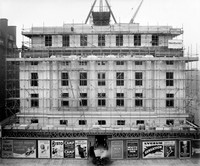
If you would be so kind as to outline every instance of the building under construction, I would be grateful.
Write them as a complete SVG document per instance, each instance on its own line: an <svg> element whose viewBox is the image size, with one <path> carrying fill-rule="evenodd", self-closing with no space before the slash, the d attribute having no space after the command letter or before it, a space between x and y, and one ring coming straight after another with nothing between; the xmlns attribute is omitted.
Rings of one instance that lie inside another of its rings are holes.
<svg viewBox="0 0 200 166"><path fill-rule="evenodd" d="M87 17L85 23L65 24L59 27L35 27L22 31L22 35L29 38L30 45L23 45L20 57L7 58L7 63L19 66L19 74L20 96L9 96L6 101L20 101L20 112L2 126L2 157L17 158L89 158L88 152L101 146L109 150L111 159L181 158L187 158L191 157L192 142L199 138L198 126L187 121L189 105L192 99L188 98L186 92L186 75L189 71L188 65L198 61L198 57L184 56L182 37L183 29L170 26L142 26L134 22L135 14L129 23L117 23L108 1L100 1L98 8L95 0ZM15 79L11 79L6 82L16 81ZM25 147L20 152L19 147ZM11 69L10 73L15 72Z"/></svg>

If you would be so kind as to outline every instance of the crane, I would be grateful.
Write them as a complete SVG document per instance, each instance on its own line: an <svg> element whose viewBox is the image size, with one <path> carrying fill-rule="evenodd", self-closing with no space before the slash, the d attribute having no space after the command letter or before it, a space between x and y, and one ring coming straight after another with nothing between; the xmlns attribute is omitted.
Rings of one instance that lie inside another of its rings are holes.
<svg viewBox="0 0 200 166"><path fill-rule="evenodd" d="M136 16L143 2L143 0L142 0L139 5L137 9L134 14L129 23L133 23Z"/></svg>

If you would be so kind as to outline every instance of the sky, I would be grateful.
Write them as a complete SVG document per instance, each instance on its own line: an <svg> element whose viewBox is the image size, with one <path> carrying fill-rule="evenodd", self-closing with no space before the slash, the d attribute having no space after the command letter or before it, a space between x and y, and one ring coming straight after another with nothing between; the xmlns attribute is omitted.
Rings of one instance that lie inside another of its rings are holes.
<svg viewBox="0 0 200 166"><path fill-rule="evenodd" d="M33 26L61 26L65 23L84 23L90 10L94 0L0 0L0 18L8 18L8 24L17 26L17 46L21 48L21 43L23 39L21 35L22 28L30 28ZM135 19L135 22L145 26L162 25L167 25L172 26L175 28L183 28L184 32L183 36L181 37L184 41L184 46L186 50L190 49L189 53L195 54L200 52L200 0L144 0L142 5ZM108 0L109 3L117 21L121 23L128 23L136 10L141 0Z"/></svg>

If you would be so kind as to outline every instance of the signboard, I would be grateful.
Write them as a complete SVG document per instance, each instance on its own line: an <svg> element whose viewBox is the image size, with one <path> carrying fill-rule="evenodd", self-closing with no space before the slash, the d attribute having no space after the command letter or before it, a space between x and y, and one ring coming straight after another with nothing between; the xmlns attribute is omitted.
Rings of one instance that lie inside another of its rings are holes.
<svg viewBox="0 0 200 166"><path fill-rule="evenodd" d="M183 41L181 40L177 40L173 39L175 40L168 40L168 48L173 49L182 49L183 47Z"/></svg>
<svg viewBox="0 0 200 166"><path fill-rule="evenodd" d="M13 140L13 157L16 158L36 158L36 140Z"/></svg>
<svg viewBox="0 0 200 166"><path fill-rule="evenodd" d="M175 158L176 156L176 142L174 141L146 141L142 143L143 147L142 148L143 152L142 155L143 158Z"/></svg>
<svg viewBox="0 0 200 166"><path fill-rule="evenodd" d="M48 140L38 140L38 158L50 158L50 141Z"/></svg>
<svg viewBox="0 0 200 166"><path fill-rule="evenodd" d="M189 140L182 140L184 141L180 141L179 144L179 157L182 158L190 158L191 156L191 141Z"/></svg>
<svg viewBox="0 0 200 166"><path fill-rule="evenodd" d="M75 141L73 140L64 140L64 158L75 158Z"/></svg>
<svg viewBox="0 0 200 166"><path fill-rule="evenodd" d="M127 158L130 159L135 159L139 157L138 154L138 142L129 140L127 142Z"/></svg>
<svg viewBox="0 0 200 166"><path fill-rule="evenodd" d="M87 158L87 140L75 140L75 158Z"/></svg>
<svg viewBox="0 0 200 166"><path fill-rule="evenodd" d="M64 149L63 146L63 140L52 140L51 143L51 154L52 158L63 158Z"/></svg>
<svg viewBox="0 0 200 166"><path fill-rule="evenodd" d="M123 141L111 141L111 159L123 159Z"/></svg>
<svg viewBox="0 0 200 166"><path fill-rule="evenodd" d="M13 140L2 140L2 158L9 158L13 157Z"/></svg>

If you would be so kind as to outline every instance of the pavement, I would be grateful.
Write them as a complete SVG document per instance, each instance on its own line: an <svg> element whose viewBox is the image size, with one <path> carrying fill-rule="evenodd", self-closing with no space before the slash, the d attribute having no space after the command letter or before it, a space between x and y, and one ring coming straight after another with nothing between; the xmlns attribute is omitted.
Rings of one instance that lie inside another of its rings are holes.
<svg viewBox="0 0 200 166"><path fill-rule="evenodd" d="M87 160L81 160L83 159L78 160L68 159L0 159L0 166L94 166L91 161ZM200 158L193 158L189 159L172 159L168 160L164 159L156 160L158 159L146 160L118 160L111 162L113 163L108 166L200 166Z"/></svg>

